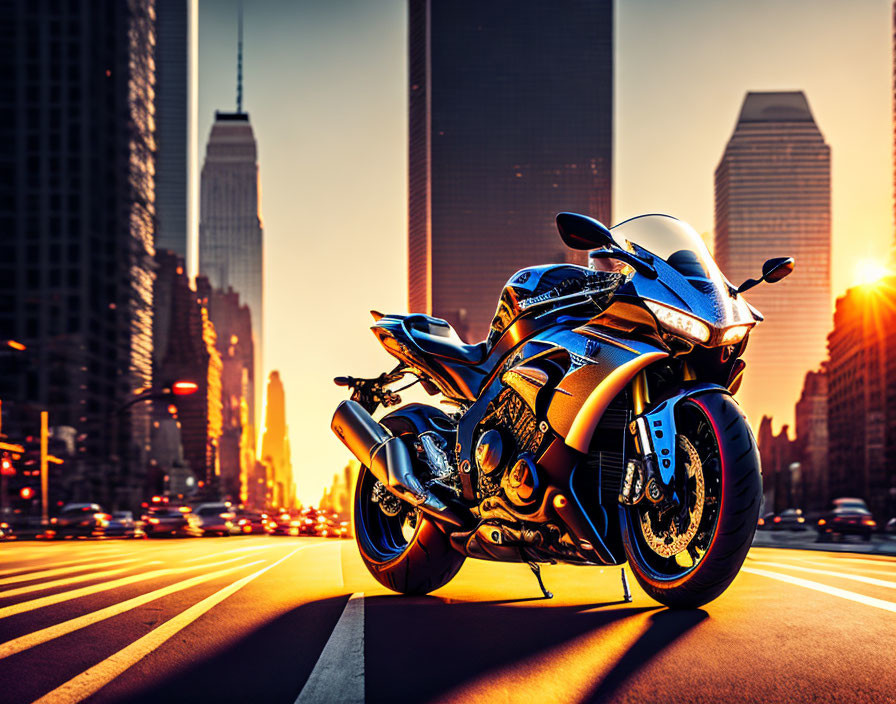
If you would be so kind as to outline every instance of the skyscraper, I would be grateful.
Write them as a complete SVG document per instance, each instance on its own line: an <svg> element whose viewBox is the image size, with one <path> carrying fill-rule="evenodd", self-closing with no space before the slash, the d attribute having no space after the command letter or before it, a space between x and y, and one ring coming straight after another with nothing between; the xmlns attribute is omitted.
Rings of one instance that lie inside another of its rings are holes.
<svg viewBox="0 0 896 704"><path fill-rule="evenodd" d="M189 265L193 255L190 251L193 206L190 197L191 182L195 177L196 162L195 148L196 112L195 93L197 89L191 42L197 41L194 35L198 0L155 0L157 34L155 47L156 87L155 113L157 152L156 174L156 248L170 250L187 260Z"/></svg>
<svg viewBox="0 0 896 704"><path fill-rule="evenodd" d="M83 449L71 474L82 471L82 493L110 508L139 503L142 484L136 474L143 469L149 434L149 412L145 403L122 409L134 392L151 384L155 137L153 119L155 25L152 0L94 0L88 3L37 3L15 0L0 5L1 45L0 86L6 119L0 121L0 339L24 343L19 373L0 372L0 396L4 400L4 432L36 431L35 410L48 409L50 425L74 428Z"/></svg>
<svg viewBox="0 0 896 704"><path fill-rule="evenodd" d="M830 283L831 203L830 150L813 117L803 92L749 92L746 97L735 129L715 173L715 257L725 275L735 286L760 273L763 262L771 257L792 256L797 261L794 273L780 283L762 285L749 291L745 297L765 315L765 321L752 333L746 353L747 371L738 399L754 425L764 415L772 416L777 424L793 425L794 402L799 398L805 373L818 367L825 356L825 341L831 322Z"/></svg>
<svg viewBox="0 0 896 704"><path fill-rule="evenodd" d="M286 419L285 391L277 370L270 373L266 394L266 407L264 431L261 443L261 453L260 458L266 467L268 472L269 500L273 507L291 507L295 501L295 486L293 477Z"/></svg>
<svg viewBox="0 0 896 704"><path fill-rule="evenodd" d="M257 149L248 114L242 112L230 113L217 112L208 143L201 178L199 272L207 277L215 289L233 288L251 310L255 371L254 378L261 379L263 302L262 269L263 238L260 207ZM249 416L255 420L256 414L253 400Z"/></svg>
<svg viewBox="0 0 896 704"><path fill-rule="evenodd" d="M855 496L865 499L873 514L879 519L890 516L896 505L891 489L896 487L896 465L887 460L887 450L892 451L894 440L890 432L896 423L892 392L896 334L896 277L888 276L874 283L855 286L837 299L833 328L828 338L830 358L828 362L828 484L830 497Z"/></svg>
<svg viewBox="0 0 896 704"><path fill-rule="evenodd" d="M542 2L538 0L502 0L484 3L477 0L409 0L409 306L412 311L430 313L449 320L463 337L484 340L503 284L518 269L532 265L573 259L576 255L563 247L554 224L555 213L565 210L585 212L609 224L611 217L612 118L613 108L613 0Z"/></svg>

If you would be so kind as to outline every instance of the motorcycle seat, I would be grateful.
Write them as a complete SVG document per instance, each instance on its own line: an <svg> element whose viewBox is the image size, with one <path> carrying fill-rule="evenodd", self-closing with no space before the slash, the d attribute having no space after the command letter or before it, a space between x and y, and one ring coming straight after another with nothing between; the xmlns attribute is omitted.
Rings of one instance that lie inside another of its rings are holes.
<svg viewBox="0 0 896 704"><path fill-rule="evenodd" d="M484 361L487 354L487 342L481 342L477 344L467 344L463 342L449 323L445 320L421 314L413 314L404 317L403 324L409 336L425 353L444 358L468 365L477 365Z"/></svg>

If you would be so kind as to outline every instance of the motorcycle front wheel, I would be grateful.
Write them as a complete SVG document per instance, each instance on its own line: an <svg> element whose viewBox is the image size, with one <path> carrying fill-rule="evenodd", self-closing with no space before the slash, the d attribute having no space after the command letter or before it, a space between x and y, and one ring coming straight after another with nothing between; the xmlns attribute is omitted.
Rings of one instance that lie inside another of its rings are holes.
<svg viewBox="0 0 896 704"><path fill-rule="evenodd" d="M646 593L661 603L674 608L695 608L715 599L730 585L740 569L750 547L757 525L762 490L759 454L752 432L739 406L729 395L719 392L684 400L676 411L677 447L677 471L684 480L688 511L687 520L676 519L673 510L663 515L645 498L634 506L620 506L625 550L631 570Z"/></svg>

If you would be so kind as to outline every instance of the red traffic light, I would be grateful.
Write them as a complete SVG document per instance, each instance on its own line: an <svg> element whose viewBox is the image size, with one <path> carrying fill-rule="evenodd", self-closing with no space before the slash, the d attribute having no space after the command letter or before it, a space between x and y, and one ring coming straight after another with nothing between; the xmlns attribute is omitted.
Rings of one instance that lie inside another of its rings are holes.
<svg viewBox="0 0 896 704"><path fill-rule="evenodd" d="M198 391L198 384L191 381L176 381L172 386L172 392L176 395L182 396L194 394Z"/></svg>

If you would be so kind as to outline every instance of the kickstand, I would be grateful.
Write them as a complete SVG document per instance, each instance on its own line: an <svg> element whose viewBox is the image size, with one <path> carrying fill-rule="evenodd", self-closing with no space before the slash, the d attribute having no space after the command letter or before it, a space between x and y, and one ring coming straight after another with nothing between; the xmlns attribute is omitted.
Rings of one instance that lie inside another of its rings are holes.
<svg viewBox="0 0 896 704"><path fill-rule="evenodd" d="M539 586L543 593L545 599L553 599L553 594L545 588L541 575L540 564L533 562L527 562L528 565L537 579Z"/></svg>
<svg viewBox="0 0 896 704"><path fill-rule="evenodd" d="M629 588L624 567L621 570L621 575L623 590L623 596L626 603L632 603L632 595Z"/></svg>

